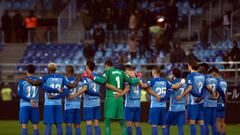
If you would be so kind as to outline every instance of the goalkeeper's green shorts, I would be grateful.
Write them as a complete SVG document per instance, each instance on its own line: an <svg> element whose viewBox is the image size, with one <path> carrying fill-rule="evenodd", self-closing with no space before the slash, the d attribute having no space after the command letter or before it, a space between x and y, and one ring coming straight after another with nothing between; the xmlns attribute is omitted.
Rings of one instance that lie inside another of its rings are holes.
<svg viewBox="0 0 240 135"><path fill-rule="evenodd" d="M123 99L121 98L117 99L114 97L107 97L105 98L104 113L104 117L106 118L115 119L117 120L124 119L124 110Z"/></svg>

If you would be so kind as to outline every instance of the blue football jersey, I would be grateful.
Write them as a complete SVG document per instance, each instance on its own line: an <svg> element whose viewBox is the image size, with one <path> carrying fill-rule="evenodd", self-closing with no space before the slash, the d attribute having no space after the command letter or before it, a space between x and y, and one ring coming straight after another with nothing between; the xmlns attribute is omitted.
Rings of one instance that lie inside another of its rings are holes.
<svg viewBox="0 0 240 135"><path fill-rule="evenodd" d="M41 78L42 84L48 87L49 87L60 90L62 88L64 88L64 86L69 84L70 83L63 75L57 74L49 74ZM62 99L49 99L48 97L49 93L45 92L45 101L44 105L62 105ZM50 94L56 95L60 94L58 93L52 93Z"/></svg>
<svg viewBox="0 0 240 135"><path fill-rule="evenodd" d="M83 106L86 107L96 107L100 106L100 97L98 96L94 96L88 95L86 92L84 95L84 101ZM87 83L87 91L91 91L96 93L100 93L100 84L99 84L88 78L83 78ZM98 74L94 73L93 72L94 76L99 76Z"/></svg>
<svg viewBox="0 0 240 135"><path fill-rule="evenodd" d="M128 93L126 93L125 98L125 107L140 107L141 93L141 87L140 89L139 85L131 85L130 86L126 81L125 86L128 85L129 85L130 88L130 89Z"/></svg>
<svg viewBox="0 0 240 135"><path fill-rule="evenodd" d="M65 110L72 109L80 109L81 105L81 96L79 96L75 98L74 99L68 100L66 96L65 99L65 103L64 108ZM79 91L86 83L87 82L81 81L80 81L78 85L77 86L77 87L70 89L68 89L65 85L65 88L67 88L69 92L69 95L72 95ZM74 76L70 77L67 78L70 83L74 83L76 81L76 77Z"/></svg>
<svg viewBox="0 0 240 135"><path fill-rule="evenodd" d="M150 88L151 87L152 90L160 96L164 97L166 95L167 91L167 90L171 89L171 83L168 81L160 77L155 77L157 78L154 78L147 82L147 84ZM153 96L151 96L151 104L150 106L151 108L156 107L166 107L166 102L161 102L157 101L155 97Z"/></svg>
<svg viewBox="0 0 240 135"><path fill-rule="evenodd" d="M187 86L185 82L179 89L174 89L171 94L170 99L170 106L169 111L185 111L185 102L186 100L184 96L180 101L176 100L176 97L182 94L186 88L186 87ZM173 85L181 82L181 79L176 79L171 82L172 84Z"/></svg>
<svg viewBox="0 0 240 135"><path fill-rule="evenodd" d="M210 75L205 75L206 79L204 88L205 87L210 86L214 92L215 92L218 86L218 80ZM206 92L204 100L204 107L217 107L217 100L214 100L210 99L211 95L207 90L205 90Z"/></svg>
<svg viewBox="0 0 240 135"><path fill-rule="evenodd" d="M27 106L31 106L30 102L23 99L34 100L37 102L38 102L39 98L39 87L34 86L30 84L26 81L24 80L20 80L18 84L18 95L19 95L21 99L20 100L20 107ZM30 76L27 78L34 80L38 80L39 78L34 76Z"/></svg>
<svg viewBox="0 0 240 135"><path fill-rule="evenodd" d="M219 102L217 103L223 106L224 106L224 101L225 97L224 97L227 91L227 87L228 87L227 83L224 79L220 78L218 78L218 86L217 90L220 94L220 96L217 102Z"/></svg>
<svg viewBox="0 0 240 135"><path fill-rule="evenodd" d="M191 85L192 86L192 90L189 94L188 100L188 104L199 104L203 103L203 101L199 103L195 103L195 99L196 101L197 97L190 93L192 92L200 94L202 93L203 87L205 83L205 75L202 74L198 72L194 72L190 73L187 77L187 86Z"/></svg>

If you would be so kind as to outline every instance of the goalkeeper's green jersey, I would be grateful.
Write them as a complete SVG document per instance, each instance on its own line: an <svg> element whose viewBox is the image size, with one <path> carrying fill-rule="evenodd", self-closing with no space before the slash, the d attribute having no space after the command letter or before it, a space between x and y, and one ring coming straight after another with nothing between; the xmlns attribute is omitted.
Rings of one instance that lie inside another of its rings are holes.
<svg viewBox="0 0 240 135"><path fill-rule="evenodd" d="M103 76L101 77L94 77L94 81L98 83L105 84L103 83L107 83L116 87L117 88L121 89L122 90L124 85L124 81L128 82L130 84L137 84L139 82L139 78L131 78L127 75L121 70L118 70L112 67L109 68L105 70L104 71ZM109 97L114 97L114 91L111 90L107 88L106 91L106 96Z"/></svg>

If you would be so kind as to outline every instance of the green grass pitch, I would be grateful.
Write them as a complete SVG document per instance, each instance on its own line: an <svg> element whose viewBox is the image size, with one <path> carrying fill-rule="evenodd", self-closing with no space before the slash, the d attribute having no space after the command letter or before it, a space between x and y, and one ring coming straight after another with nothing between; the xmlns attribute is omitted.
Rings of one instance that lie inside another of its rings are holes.
<svg viewBox="0 0 240 135"><path fill-rule="evenodd" d="M20 135L21 133L21 129L19 124L18 121L0 121L0 135ZM227 134L230 135L239 135L240 133L240 125L227 125ZM143 135L151 135L151 127L149 124L145 123L141 123L142 131L143 131ZM113 122L112 125L112 135L121 135L120 128L120 127L117 122ZM177 129L178 128L175 127L171 128L171 135L177 135ZM41 121L40 126L40 135L43 135L44 131L44 125ZM86 123L82 122L81 127L82 131L82 135L85 135L85 124ZM189 135L189 130L188 126L185 126L185 135ZM104 135L104 126L102 122L100 124L102 131L102 135ZM52 127L52 134L55 135L56 130L55 127ZM33 134L33 130L30 128L29 131L29 135ZM160 135L161 135L161 130L159 127L159 131ZM63 128L64 130L64 135L65 133L65 128ZM29 127L31 127L30 123L29 126ZM135 130L133 133L135 134ZM199 130L198 131L199 133Z"/></svg>

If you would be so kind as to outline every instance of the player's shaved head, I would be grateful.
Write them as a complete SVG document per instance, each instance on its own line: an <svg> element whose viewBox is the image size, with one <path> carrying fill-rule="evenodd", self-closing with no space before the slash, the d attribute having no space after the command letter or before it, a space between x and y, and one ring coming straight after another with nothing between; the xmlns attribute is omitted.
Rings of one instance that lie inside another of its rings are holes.
<svg viewBox="0 0 240 135"><path fill-rule="evenodd" d="M199 65L198 68L199 72L205 74L208 72L209 66L207 63L203 63Z"/></svg>
<svg viewBox="0 0 240 135"><path fill-rule="evenodd" d="M57 69L57 65L54 63L49 63L48 66L48 71L51 73L55 73Z"/></svg>
<svg viewBox="0 0 240 135"><path fill-rule="evenodd" d="M160 76L161 74L161 72L160 67L156 66L154 68L153 66L152 72L153 76L155 73L156 76Z"/></svg>
<svg viewBox="0 0 240 135"><path fill-rule="evenodd" d="M172 75L173 73L174 77L179 78L182 76L182 73L179 68L173 68L172 71Z"/></svg>
<svg viewBox="0 0 240 135"><path fill-rule="evenodd" d="M209 73L215 73L219 74L219 72L218 68L217 68L214 66L210 68L208 72Z"/></svg>
<svg viewBox="0 0 240 135"><path fill-rule="evenodd" d="M93 71L95 67L95 63L91 60L88 60L86 65L88 69L91 69L89 70Z"/></svg>
<svg viewBox="0 0 240 135"><path fill-rule="evenodd" d="M133 70L133 67L132 66L128 64L129 65L125 65L125 69L124 67L125 71L127 70L131 71L129 70Z"/></svg>
<svg viewBox="0 0 240 135"><path fill-rule="evenodd" d="M113 62L110 60L106 60L105 62L105 66L113 67L111 66L113 66Z"/></svg>
<svg viewBox="0 0 240 135"><path fill-rule="evenodd" d="M27 73L32 74L36 73L35 72L35 66L31 64L29 64L29 66L28 64L26 68L27 72Z"/></svg>
<svg viewBox="0 0 240 135"><path fill-rule="evenodd" d="M188 62L188 66L189 66L194 70L198 70L198 66L197 61L193 60L192 60Z"/></svg>
<svg viewBox="0 0 240 135"><path fill-rule="evenodd" d="M74 74L74 67L72 65L68 65L67 64L66 69L67 74Z"/></svg>

